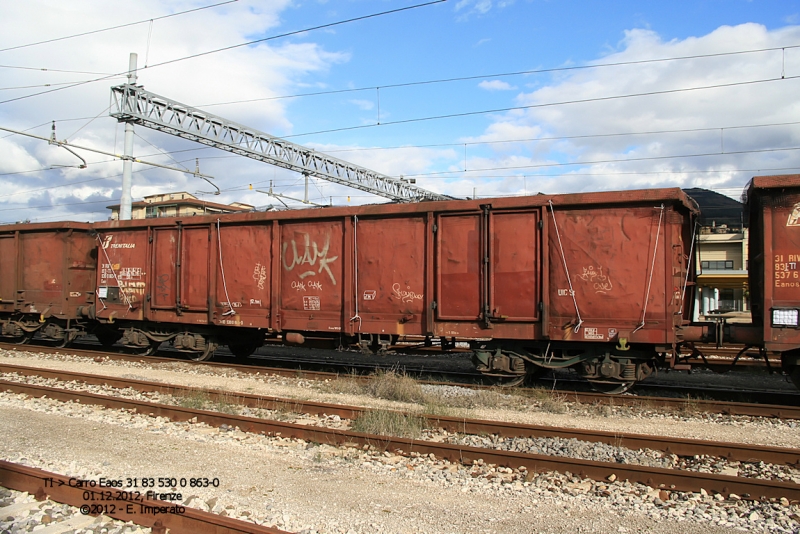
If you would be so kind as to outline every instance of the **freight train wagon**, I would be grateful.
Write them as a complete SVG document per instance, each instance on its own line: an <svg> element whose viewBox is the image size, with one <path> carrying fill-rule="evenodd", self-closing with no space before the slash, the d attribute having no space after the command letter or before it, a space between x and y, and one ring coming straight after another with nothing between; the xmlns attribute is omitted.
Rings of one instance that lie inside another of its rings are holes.
<svg viewBox="0 0 800 534"><path fill-rule="evenodd" d="M760 348L768 353L781 355L783 369L792 379L796 386L800 389L800 175L754 177L746 191L745 213L749 221L749 283L752 319L752 325L736 327L732 325L721 332L728 338L718 339L718 343L737 342Z"/></svg>
<svg viewBox="0 0 800 534"><path fill-rule="evenodd" d="M55 223L0 226L0 339L20 343L28 343L36 333L43 339L65 346L88 331L95 324L91 320L95 302L97 245L89 224L82 223L61 222Z"/></svg>
<svg viewBox="0 0 800 534"><path fill-rule="evenodd" d="M237 356L248 356L269 336L300 344L309 337L378 352L402 336L440 343L445 349L460 340L471 343L477 368L500 381L514 384L544 368L574 368L600 389L620 390L648 375L657 366L676 365L679 347L697 341L734 342L782 357L783 369L800 384L800 175L756 177L748 186L745 213L750 223L749 282L752 324L689 323L693 298L695 207L681 191L673 189L342 208L288 212L83 224L74 222L0 226L0 338L25 344L35 336L62 345L92 333L105 345L120 344L149 353L165 341L199 359L210 358L218 345L226 343Z"/></svg>
<svg viewBox="0 0 800 534"><path fill-rule="evenodd" d="M238 356L248 356L270 336L299 344L311 337L329 339L333 345L379 351L403 336L439 343L445 348L459 341L470 341L478 369L504 383L519 382L539 369L572 367L601 389L620 390L648 375L681 340L680 329L690 318L692 267L688 257L697 207L679 188L650 190L331 208L285 212L106 222L93 224L97 246L96 306L92 315L100 323L95 332L104 344L118 343L150 352L164 341L200 360L210 358L218 345L225 344Z"/></svg>

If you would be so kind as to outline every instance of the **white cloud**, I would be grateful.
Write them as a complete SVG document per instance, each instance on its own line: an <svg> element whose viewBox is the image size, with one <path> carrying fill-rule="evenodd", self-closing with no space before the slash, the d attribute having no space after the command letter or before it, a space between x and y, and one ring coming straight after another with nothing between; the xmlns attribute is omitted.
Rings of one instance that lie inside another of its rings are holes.
<svg viewBox="0 0 800 534"><path fill-rule="evenodd" d="M464 11L460 18L465 19L472 15L485 15L496 6L499 10L514 4L515 0L461 0L455 4L455 12Z"/></svg>
<svg viewBox="0 0 800 534"><path fill-rule="evenodd" d="M456 11L465 10L469 13L476 12L474 13L484 14L491 10L492 6L492 0L460 0L455 7Z"/></svg>
<svg viewBox="0 0 800 534"><path fill-rule="evenodd" d="M483 89L491 91L505 91L518 89L516 87L511 85L504 81L498 80L493 80L489 81L485 80L479 83L478 86Z"/></svg>
<svg viewBox="0 0 800 534"><path fill-rule="evenodd" d="M353 104L362 110L372 110L375 106L375 102L368 100L353 99L348 101Z"/></svg>
<svg viewBox="0 0 800 534"><path fill-rule="evenodd" d="M332 66L349 60L349 54L326 50L308 36L302 40L285 40L240 47L158 67L159 63L249 41L275 33L281 22L281 13L292 5L291 0L245 1L155 21L151 29L148 23L53 43L0 52L0 64L50 69L46 71L0 68L3 88L86 80L127 70L129 52L138 52L139 82L153 92L193 106L292 94L309 82L309 75L323 74ZM80 152L89 162L88 169L68 169L0 176L0 187L5 192L33 191L15 196L0 196L0 222L17 219L18 210L27 206L54 206L47 210L28 210L30 218L106 218L105 206L119 196L121 163L102 155ZM108 116L109 86L125 82L124 76L0 105L0 126L24 131L34 127L30 132L48 138L51 120L56 119L58 138L120 154L122 150L123 128ZM0 35L0 49L42 40L43 36L62 36L209 5L199 0L168 4L155 0L144 0L127 5L123 13L98 0L79 0L57 3L35 0L10 3L3 8L4 31ZM16 136L0 140L0 172L18 172L77 163L77 159L66 151L37 140ZM209 107L208 111L279 136L291 133L293 126L287 115L288 100L262 100L257 102ZM133 196L138 197L172 188L193 192L211 189L209 185L189 175L135 165ZM201 172L215 176L223 188L264 173L264 164L233 159L203 159ZM163 151L187 148L187 142L137 126L136 155L160 153L148 141ZM193 170L195 156L220 156L219 152L207 149L173 156L183 165ZM0 100L56 88L57 86L0 92ZM143 159L177 167L175 160L157 154ZM213 198L225 202L240 200L238 192ZM101 74L62 73L57 70L92 72ZM90 117L100 116L86 127Z"/></svg>
<svg viewBox="0 0 800 534"><path fill-rule="evenodd" d="M495 169L484 174L543 175L539 182L544 192L588 191L670 186L739 189L755 174L778 174L800 170L800 150L782 150L800 146L800 125L745 128L741 126L800 122L800 106L795 99L800 81L791 78L800 76L800 54L788 49L785 56L779 51L648 63L573 71L516 98L516 105L533 107L495 117L483 135L469 138L494 142L503 139L560 138L539 142L493 144L484 149L486 161L475 160L473 168ZM630 30L616 51L595 63L617 63L659 58L696 56L741 50L781 47L799 41L800 26L770 31L758 24L745 24L733 27L723 26L707 35L664 42L655 31ZM775 81L684 92L686 88L729 84L768 79ZM666 91L677 90L669 94L610 99L614 96ZM497 167L514 166L528 157L527 168L497 171ZM676 130L672 133L609 136L613 133L627 134ZM596 101L563 105L548 104L592 99ZM521 159L514 163L507 158L514 151ZM585 165L562 165L582 161ZM787 79L779 80L784 69Z"/></svg>

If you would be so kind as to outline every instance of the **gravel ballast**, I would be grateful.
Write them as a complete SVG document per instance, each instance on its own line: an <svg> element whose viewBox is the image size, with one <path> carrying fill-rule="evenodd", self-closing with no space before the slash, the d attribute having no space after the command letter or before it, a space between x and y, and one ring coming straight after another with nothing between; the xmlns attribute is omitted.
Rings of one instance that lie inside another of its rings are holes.
<svg viewBox="0 0 800 534"><path fill-rule="evenodd" d="M337 448L290 439L246 434L234 428L218 429L195 423L175 423L145 415L4 393L0 395L0 423L5 435L0 442L0 458L78 478L200 477L220 480L219 488L192 488L181 495L183 504L297 532L523 532L535 530L550 532L714 532L747 531L800 532L800 509L788 503L757 503L708 495L660 491L623 481L590 481L568 474L547 473L528 477L527 472L486 465L461 466L429 457L400 457L389 451ZM137 378L210 387L223 383L230 389L282 396L324 397L328 395L307 383L293 384L285 379L258 379L176 372L124 365L47 359L48 368L57 363L77 372L88 366L99 374L135 374ZM796 442L797 427L745 419L719 425L727 432L736 427L744 434L755 428L762 435L781 434L786 442ZM629 432L642 432L629 417L627 426L613 416L594 418ZM506 417L543 419L570 415L511 412ZM0 360L30 366L37 359L12 357ZM698 418L705 423L707 440L714 431L706 417ZM335 401L360 404L338 396ZM655 421L671 420L664 414ZM3 523L2 529L16 528Z"/></svg>

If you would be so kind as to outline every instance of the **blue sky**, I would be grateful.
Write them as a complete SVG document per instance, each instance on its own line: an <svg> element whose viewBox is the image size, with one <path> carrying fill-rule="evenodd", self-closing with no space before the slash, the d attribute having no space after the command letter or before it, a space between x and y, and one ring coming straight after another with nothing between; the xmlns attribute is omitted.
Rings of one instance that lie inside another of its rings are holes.
<svg viewBox="0 0 800 534"><path fill-rule="evenodd" d="M393 176L415 176L420 186L455 196L495 196L658 187L705 187L736 197L752 175L800 173L800 0L795 1L615 2L517 0L450 0L436 4L314 31L140 71L139 81L146 89ZM420 3L397 0L240 1L139 25L0 52L0 126L48 137L52 120L56 120L58 138L116 153L122 152L122 126L108 116L109 87L123 78L35 95L65 82L80 81L125 70L129 51L138 53L140 67L223 47ZM21 220L104 220L119 197L121 162L84 152L88 169L58 167L76 162L68 152L38 140L0 133L0 223ZM214 4L214 0L115 2L80 0L68 2L28 1L2 4L0 49L149 19ZM167 165L199 166L224 191L221 196L199 195L206 200L267 205L275 200L249 190L250 184L302 197L302 179L293 173L139 127L134 154ZM186 174L135 165L133 199L158 192L208 190L206 184ZM382 199L315 179L311 199L339 204L378 202ZM353 91L292 98L279 97L349 89Z"/></svg>

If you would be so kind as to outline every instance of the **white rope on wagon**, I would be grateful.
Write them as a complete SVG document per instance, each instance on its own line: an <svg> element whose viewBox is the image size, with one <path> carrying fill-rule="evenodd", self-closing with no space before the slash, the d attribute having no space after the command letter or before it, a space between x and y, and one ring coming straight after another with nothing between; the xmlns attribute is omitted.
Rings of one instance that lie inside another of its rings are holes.
<svg viewBox="0 0 800 534"><path fill-rule="evenodd" d="M573 301L578 321L574 328L574 333L578 333L583 322L580 314L578 305L568 269L558 228L552 200L549 200L551 211L560 252L563 266L565 271L567 280L569 287L569 291Z"/></svg>
<svg viewBox="0 0 800 534"><path fill-rule="evenodd" d="M220 226L221 222L219 218L217 220L217 233L218 243L219 261L226 301L229 310L221 314L224 316L235 315L236 313L230 301L227 288L226 279L224 271L222 256L221 237Z"/></svg>
<svg viewBox="0 0 800 534"><path fill-rule="evenodd" d="M651 264L647 288L643 308L641 323L631 332L634 333L643 328L645 324L645 318L651 287L654 270L654 266L657 254L661 227L665 209L664 203L660 206L653 209L660 209L659 223L658 225Z"/></svg>

